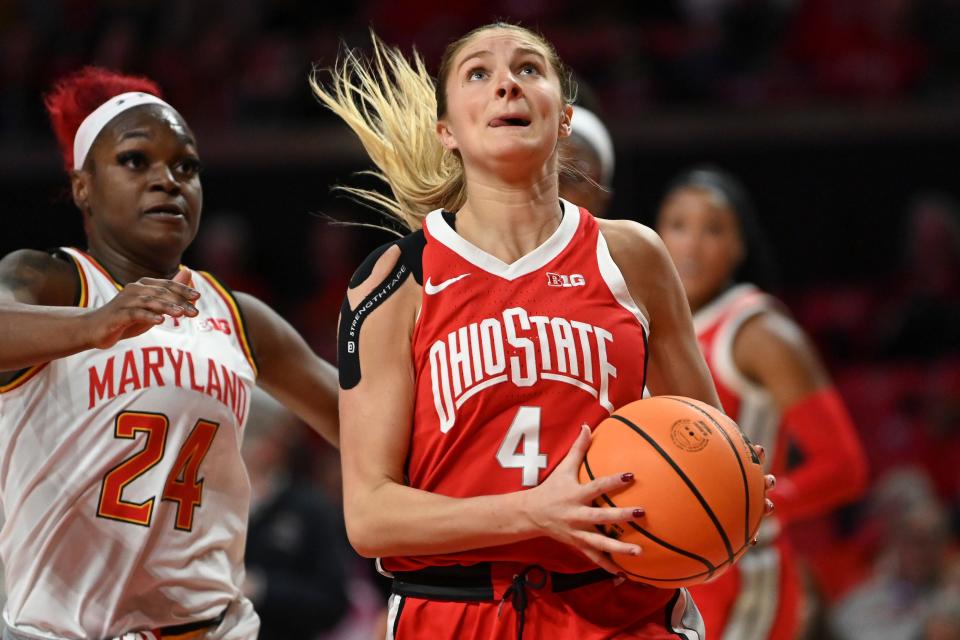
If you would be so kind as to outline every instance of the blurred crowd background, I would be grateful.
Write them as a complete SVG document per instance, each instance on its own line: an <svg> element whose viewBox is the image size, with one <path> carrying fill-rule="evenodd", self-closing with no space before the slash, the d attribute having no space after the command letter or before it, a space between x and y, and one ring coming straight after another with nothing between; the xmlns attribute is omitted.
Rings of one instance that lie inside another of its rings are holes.
<svg viewBox="0 0 960 640"><path fill-rule="evenodd" d="M368 47L371 27L390 44L417 48L433 66L446 43L471 28L499 17L540 29L587 86L617 146L611 214L650 223L670 176L693 163L713 162L740 176L751 192L781 268L778 294L814 338L852 412L870 460L872 487L863 500L831 516L793 529L809 578L806 638L960 639L960 564L954 559L960 527L960 0L654 0L619 2L563 0L372 0L364 2L292 0L0 0L0 251L82 243L82 234L40 96L57 76L89 63L153 77L195 130L204 162L205 218L189 262L269 302L295 324L319 353L333 362L337 315L347 279L366 252L390 238L385 232L331 221L378 222L375 214L329 191L338 182L363 184L364 155L349 133L312 99L306 80L313 65L330 66L341 47ZM346 544L341 522L338 457L280 409L260 397L246 445L256 499L251 521L249 590L264 617L264 638L368 638L381 610L383 585Z"/></svg>

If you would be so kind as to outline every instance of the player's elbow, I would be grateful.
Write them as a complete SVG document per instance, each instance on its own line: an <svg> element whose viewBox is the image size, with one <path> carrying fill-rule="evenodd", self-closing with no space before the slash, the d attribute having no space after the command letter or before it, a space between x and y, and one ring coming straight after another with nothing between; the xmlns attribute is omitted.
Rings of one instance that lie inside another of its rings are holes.
<svg viewBox="0 0 960 640"><path fill-rule="evenodd" d="M374 558L392 555L389 545L389 532L391 527L380 518L376 517L379 510L368 505L355 505L351 507L345 506L344 513L346 529L349 542L354 549L361 557Z"/></svg>

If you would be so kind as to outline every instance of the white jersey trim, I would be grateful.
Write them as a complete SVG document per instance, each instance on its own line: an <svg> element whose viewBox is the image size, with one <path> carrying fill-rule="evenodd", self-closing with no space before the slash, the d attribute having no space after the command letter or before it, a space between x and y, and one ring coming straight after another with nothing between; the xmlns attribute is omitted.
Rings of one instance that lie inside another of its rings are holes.
<svg viewBox="0 0 960 640"><path fill-rule="evenodd" d="M760 291L754 285L747 283L741 283L730 288L719 296L698 310L693 315L693 319L695 331L699 334L714 324L719 316L726 311L729 305L736 299L748 292Z"/></svg>
<svg viewBox="0 0 960 640"><path fill-rule="evenodd" d="M749 380L736 366L733 356L733 344L737 334L745 322L753 317L770 309L770 305L766 296L760 295L753 301L737 310L729 317L724 320L714 340L710 354L717 377L730 389L742 396L768 395L762 387ZM699 334L716 322L717 318L741 297L750 293L759 292L752 284L741 284L732 288L694 314L695 331Z"/></svg>
<svg viewBox="0 0 960 640"><path fill-rule="evenodd" d="M681 587L670 615L670 630L678 634L686 640L704 640L706 637L704 621L688 590Z"/></svg>
<svg viewBox="0 0 960 640"><path fill-rule="evenodd" d="M736 365L733 353L734 342L739 331L748 320L773 308L771 299L752 284L743 284L733 287L694 315L695 327L698 334L716 322L719 316L746 296L754 297L733 311L731 315L723 320L713 341L709 356L712 362L713 373L720 382L740 397L740 406L736 421L748 438L768 448L775 448L781 417L772 396L766 389L747 378ZM772 454L767 460L767 469L773 462Z"/></svg>
<svg viewBox="0 0 960 640"><path fill-rule="evenodd" d="M442 210L436 210L428 214L424 221L424 226L433 238L472 264L495 276L511 281L541 269L558 256L569 244L576 232L580 221L580 211L577 206L561 199L563 210L563 218L554 233L542 244L510 265L477 247L460 236L444 219Z"/></svg>
<svg viewBox="0 0 960 640"><path fill-rule="evenodd" d="M598 231L597 250L597 264L602 277L617 302L634 316L641 325L648 338L650 333L650 323L648 319L636 303L632 296L624 279L621 271L614 261L610 253L602 231Z"/></svg>

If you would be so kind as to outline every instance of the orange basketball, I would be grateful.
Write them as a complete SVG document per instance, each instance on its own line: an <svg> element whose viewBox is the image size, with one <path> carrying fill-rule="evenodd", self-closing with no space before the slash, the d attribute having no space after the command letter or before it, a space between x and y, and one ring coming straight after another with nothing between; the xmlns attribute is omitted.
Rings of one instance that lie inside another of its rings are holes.
<svg viewBox="0 0 960 640"><path fill-rule="evenodd" d="M636 481L622 490L602 495L596 502L601 506L644 507L645 517L605 528L612 537L640 545L643 550L638 557L614 554L613 559L631 579L664 588L695 585L725 572L749 547L749 543L757 533L764 512L764 473L760 461L734 422L714 407L693 399L676 396L658 396L633 402L616 411L595 429L593 439L580 470L581 484L598 477L633 471Z"/></svg>

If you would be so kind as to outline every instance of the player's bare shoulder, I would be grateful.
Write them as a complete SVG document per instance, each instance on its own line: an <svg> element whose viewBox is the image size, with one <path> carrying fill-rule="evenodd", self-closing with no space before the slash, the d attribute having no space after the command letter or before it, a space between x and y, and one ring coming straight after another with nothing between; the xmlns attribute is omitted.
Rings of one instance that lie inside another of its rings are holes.
<svg viewBox="0 0 960 640"><path fill-rule="evenodd" d="M673 271L672 263L660 237L653 229L632 220L620 220L598 219L600 230L607 244L611 257L621 271L630 291L636 296L637 292L648 292L656 288L664 275Z"/></svg>
<svg viewBox="0 0 960 640"><path fill-rule="evenodd" d="M652 229L636 221L619 219L597 219L598 224L614 260L619 263L620 259L632 262L640 262L659 259L663 251L663 244L657 233Z"/></svg>
<svg viewBox="0 0 960 640"><path fill-rule="evenodd" d="M56 306L73 306L77 303L78 277L76 266L69 257L55 255L47 252L29 249L21 249L6 255L0 261L0 301L9 300L32 304Z"/></svg>

